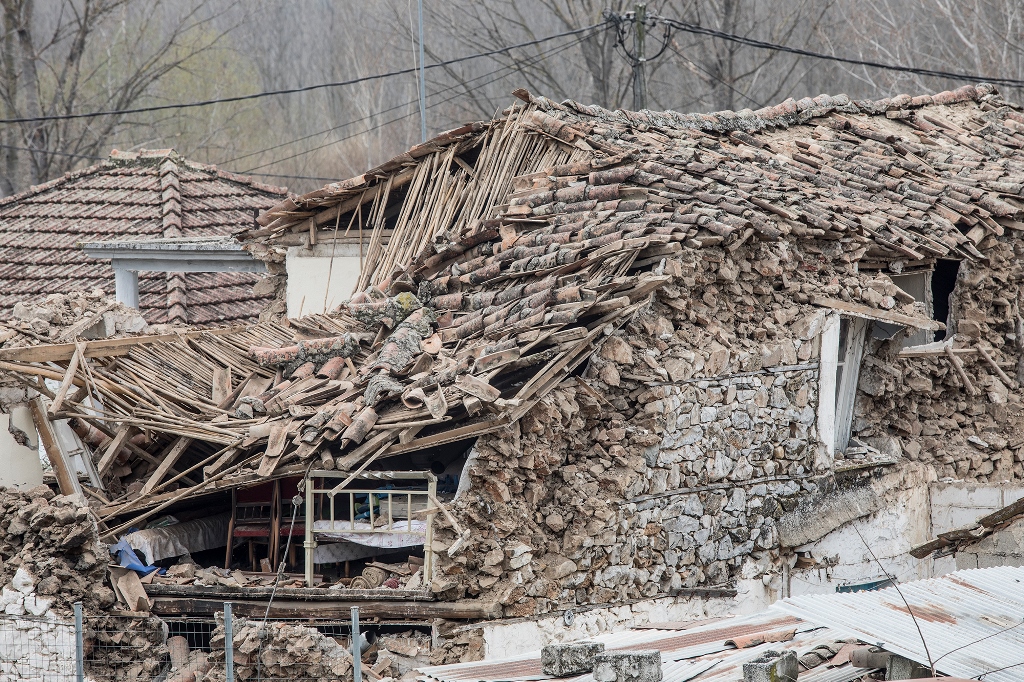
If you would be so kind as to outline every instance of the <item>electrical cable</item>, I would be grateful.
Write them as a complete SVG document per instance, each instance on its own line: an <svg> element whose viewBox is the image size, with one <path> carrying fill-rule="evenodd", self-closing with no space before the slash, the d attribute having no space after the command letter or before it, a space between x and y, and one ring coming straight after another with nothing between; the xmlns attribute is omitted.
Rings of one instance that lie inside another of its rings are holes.
<svg viewBox="0 0 1024 682"><path fill-rule="evenodd" d="M0 119L0 124L28 123L69 120L170 110L176 110L258 99L269 97L308 92L321 89L339 87L404 75L419 71L416 66L380 74L360 77L343 81L330 82L301 87L268 91L246 95L189 102L126 109L70 114ZM608 19L596 24L525 42L484 52L451 59L425 66L424 69L439 68L475 59L492 56L518 48L531 46L559 38L582 33L607 24Z"/></svg>
<svg viewBox="0 0 1024 682"><path fill-rule="evenodd" d="M38 153L51 156L59 156L95 160L105 160L105 158L96 156L72 153L29 148L14 145L0 144L0 148Z"/></svg>
<svg viewBox="0 0 1024 682"><path fill-rule="evenodd" d="M381 114L415 104L416 100L391 107L359 119L354 120L283 143L240 156L216 164L220 167L238 160L253 156L368 120ZM60 156L98 161L107 161L108 157L45 150L13 145L0 144L0 149L9 149L55 156ZM249 171L227 171L235 173L262 177L333 182L339 178L333 177L283 174L285 173L262 173ZM276 160L266 165L293 158L298 155L312 152L361 134L375 130L413 115L409 114L388 121L358 133L321 145L306 152ZM461 83L456 83L433 94L442 94L463 87L467 84L502 72L513 70L521 66L517 64L504 66ZM583 35L579 39L547 52L543 52L523 61L528 65L540 59L555 55L579 44L589 36ZM473 91L490 84L507 74L503 74L468 90ZM426 108L433 108L448 100L441 100L430 105Z"/></svg>
<svg viewBox="0 0 1024 682"><path fill-rule="evenodd" d="M260 150L235 157L222 162L226 165L236 161L254 156L315 137L321 135L325 135L331 132L362 122L371 120L376 116L419 103L417 98L368 115L358 119L353 120L285 142ZM494 74L514 67L504 66L469 80L469 82L490 76ZM464 85L458 83L442 89L432 94L439 95ZM581 41L569 44L574 45ZM587 38L584 36L581 40Z"/></svg>
<svg viewBox="0 0 1024 682"><path fill-rule="evenodd" d="M695 68L711 78L717 81L731 90L735 93L755 104L760 108L766 106L757 100L736 88L721 78L716 76L685 56L673 46L670 46L669 49L683 59L684 59Z"/></svg>
<svg viewBox="0 0 1024 682"><path fill-rule="evenodd" d="M976 676L970 679L983 680L984 677L988 675L1015 667L1024 666L1024 661L1018 663L1006 666L996 669L987 671Z"/></svg>
<svg viewBox="0 0 1024 682"><path fill-rule="evenodd" d="M381 128L396 122L418 114L418 111L395 117L370 128L365 129L328 142L313 148L255 166L248 170L238 172L242 174L251 174L251 171L262 168L314 152L352 138ZM542 53L524 61L528 64L533 61L549 57L571 48L583 41L588 36L584 36L574 41L546 53ZM477 90L494 82L503 75L466 90L471 91ZM503 67L491 73L521 68L519 64ZM444 99L428 105L427 110L445 103L450 100ZM448 89L453 89L465 85L460 83ZM470 80L469 82L485 77L490 73ZM359 120L366 120L371 117L365 117ZM401 106L392 107L392 109L401 108ZM358 120L350 123L360 122Z"/></svg>
<svg viewBox="0 0 1024 682"><path fill-rule="evenodd" d="M899 586L898 581L886 570L877 557L855 522L849 525L855 532L869 554L887 579L892 582L892 586L904 604L922 643L932 676L936 674L935 664L922 629L914 612ZM829 472L835 489L840 488L834 469ZM862 511L858 506L858 511Z"/></svg>
<svg viewBox="0 0 1024 682"><path fill-rule="evenodd" d="M959 80L977 83L987 83L1012 87L1024 87L1024 80L983 76L975 74L951 72L907 66L869 60L841 57L759 40L704 27L699 25L656 15L650 15L658 21L665 23L678 30L698 35L703 35L757 48L778 51L808 57L858 66L862 66L918 75Z"/></svg>

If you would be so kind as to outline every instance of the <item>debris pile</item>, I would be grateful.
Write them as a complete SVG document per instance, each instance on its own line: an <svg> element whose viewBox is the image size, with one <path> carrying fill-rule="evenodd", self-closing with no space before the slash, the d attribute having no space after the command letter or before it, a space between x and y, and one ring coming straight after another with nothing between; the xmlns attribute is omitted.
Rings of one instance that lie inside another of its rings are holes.
<svg viewBox="0 0 1024 682"><path fill-rule="evenodd" d="M236 680L261 679L343 679L351 674L353 661L349 649L333 638L322 634L314 628L301 625L278 622L264 622L260 619L233 618L234 661ZM211 638L213 667L202 679L214 682L223 682L225 678L224 661L225 638L222 617Z"/></svg>
<svg viewBox="0 0 1024 682"><path fill-rule="evenodd" d="M854 431L858 437L894 455L934 464L940 477L994 482L1024 479L1024 429L1020 425L1024 407L1019 390L1024 374L1024 325L1016 306L1024 274L1016 249L1024 255L1024 246L992 238L981 244L990 261L988 265L963 262L958 273L958 288L952 304L957 316L955 334L935 345L901 350L901 335L888 341L874 340L869 352L874 359L864 366L858 388L860 405Z"/></svg>
<svg viewBox="0 0 1024 682"><path fill-rule="evenodd" d="M91 292L74 292L67 294L53 293L37 304L18 302L13 309L13 318L0 329L0 342L5 347L15 347L45 343L63 343L83 339L97 339L162 332L166 326L151 327L137 310L116 302L106 296L103 291L98 289Z"/></svg>
<svg viewBox="0 0 1024 682"><path fill-rule="evenodd" d="M89 612L100 612L113 605L115 598L113 591L105 585L107 551L99 541L96 523L84 499L54 494L49 487L43 485L24 491L0 488L0 583L3 587L1 600L5 614L42 616L53 609L64 618L70 617L73 602L82 601Z"/></svg>

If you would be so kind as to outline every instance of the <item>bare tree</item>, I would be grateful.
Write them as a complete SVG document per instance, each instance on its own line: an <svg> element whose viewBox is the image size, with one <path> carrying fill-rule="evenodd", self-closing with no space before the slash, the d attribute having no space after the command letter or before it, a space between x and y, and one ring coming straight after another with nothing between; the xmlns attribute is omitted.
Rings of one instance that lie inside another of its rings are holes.
<svg viewBox="0 0 1024 682"><path fill-rule="evenodd" d="M162 80L214 49L225 35L212 29L212 15L200 1L190 5L153 0L63 0L42 5L33 0L0 0L3 28L0 67L0 109L5 119L37 119L93 111L121 110L154 101L156 87ZM81 163L82 158L103 156L113 136L128 124L123 116L109 115L86 119L34 120L5 124L0 135L4 145L0 150L0 193L6 195L60 174Z"/></svg>

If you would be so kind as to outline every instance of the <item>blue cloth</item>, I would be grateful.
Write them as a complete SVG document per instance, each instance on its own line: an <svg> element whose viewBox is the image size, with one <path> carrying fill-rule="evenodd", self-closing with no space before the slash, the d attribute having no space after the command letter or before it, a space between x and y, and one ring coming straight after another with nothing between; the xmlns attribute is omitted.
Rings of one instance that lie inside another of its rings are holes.
<svg viewBox="0 0 1024 682"><path fill-rule="evenodd" d="M166 573L166 569L144 565L139 559L133 548L129 545L126 539L122 538L118 543L111 545L109 550L112 555L116 556L120 566L135 571L141 575L144 576L154 571L159 571L158 575L162 575Z"/></svg>

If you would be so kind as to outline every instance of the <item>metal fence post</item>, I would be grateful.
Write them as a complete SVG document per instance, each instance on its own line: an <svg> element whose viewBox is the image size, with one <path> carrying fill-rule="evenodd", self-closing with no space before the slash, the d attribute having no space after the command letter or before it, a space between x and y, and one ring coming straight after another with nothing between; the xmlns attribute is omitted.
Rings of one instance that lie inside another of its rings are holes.
<svg viewBox="0 0 1024 682"><path fill-rule="evenodd" d="M76 678L77 682L84 682L85 678L84 669L84 642L83 633L84 623L82 602L75 602L73 605L74 612L75 634L75 646Z"/></svg>
<svg viewBox="0 0 1024 682"><path fill-rule="evenodd" d="M361 641L359 627L359 607L353 606L351 609L351 619L352 617L351 631L353 662L353 678L354 682L362 682L361 669Z"/></svg>
<svg viewBox="0 0 1024 682"><path fill-rule="evenodd" d="M233 632L232 609L232 603L227 601L224 604L224 621L225 643L225 664L226 682L234 682L233 659Z"/></svg>

